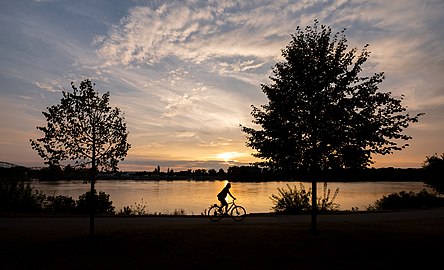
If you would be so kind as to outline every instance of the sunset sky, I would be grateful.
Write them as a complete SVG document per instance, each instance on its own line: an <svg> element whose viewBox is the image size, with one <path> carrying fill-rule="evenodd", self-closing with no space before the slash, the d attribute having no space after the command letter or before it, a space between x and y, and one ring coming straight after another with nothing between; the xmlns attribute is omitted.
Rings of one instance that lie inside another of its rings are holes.
<svg viewBox="0 0 444 270"><path fill-rule="evenodd" d="M62 89L70 90L70 81L77 83L87 78L92 79L100 93L111 92L111 106L121 108L125 115L132 147L120 168L124 170L152 170L159 164L164 171L168 167L177 170L192 168L226 168L230 165L247 164L254 161L238 124L251 125L251 105L265 104L267 100L260 88L260 83L268 83L272 65L281 60L281 51L288 43L297 26L312 25L314 19L332 27L334 33L347 28L345 33L351 47L361 48L368 43L372 52L365 71L371 73L385 71L387 78L381 85L381 91L391 91L395 97L405 94L404 104L412 115L422 111L426 115L405 131L413 137L408 148L389 156L374 156L375 167L420 167L426 156L444 151L444 1L383 0L355 1L280 1L240 1L192 0L188 1L134 0L5 0L0 2L0 160L26 166L43 166L43 161L30 146L29 139L43 136L35 127L45 125L45 119L41 113L49 106L59 103Z"/></svg>

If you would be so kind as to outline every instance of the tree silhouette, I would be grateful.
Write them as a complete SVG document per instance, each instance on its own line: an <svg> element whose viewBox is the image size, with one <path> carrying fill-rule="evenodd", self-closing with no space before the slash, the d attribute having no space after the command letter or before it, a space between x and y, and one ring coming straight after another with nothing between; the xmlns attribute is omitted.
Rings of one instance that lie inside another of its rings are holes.
<svg viewBox="0 0 444 270"><path fill-rule="evenodd" d="M63 96L60 103L47 108L47 112L43 112L47 122L46 126L36 128L44 133L44 137L34 140L30 140L32 148L44 159L46 164L53 165L59 165L61 161L68 160L74 161L77 166L89 166L91 170L91 188L90 192L91 196L95 196L95 178L98 170L117 170L118 162L124 159L131 145L127 143L128 132L126 130L126 124L120 110L109 106L109 91L101 96L93 89L94 84L88 78L80 83L79 89L71 82L72 92L62 92ZM94 199L92 199L90 215L90 234L94 235Z"/></svg>
<svg viewBox="0 0 444 270"><path fill-rule="evenodd" d="M401 132L412 122L417 122L420 114L411 117L401 103L403 97L397 98L392 97L390 92L386 93L378 92L378 86L385 78L384 73L377 73L370 76L359 76L363 66L370 54L366 44L359 55L356 48L348 50L344 30L332 36L330 28L315 21L313 26L307 26L304 31L298 27L289 44L282 52L285 61L277 63L273 68L272 83L260 85L269 100L268 104L259 107L252 106L253 123L261 127L257 129L240 125L242 130L247 134L247 145L257 151L254 156L263 159L262 164L274 170L293 171L307 171L312 183L312 216L311 229L316 232L316 183L322 171L331 168L362 168L372 163L370 154L375 153L385 155L404 148L407 144L398 144L411 138Z"/></svg>
<svg viewBox="0 0 444 270"><path fill-rule="evenodd" d="M444 182L443 178L444 168L444 152L440 156L436 153L430 156L426 156L426 160L423 164L423 168L425 171L425 177L424 182L436 192L440 194L444 194Z"/></svg>

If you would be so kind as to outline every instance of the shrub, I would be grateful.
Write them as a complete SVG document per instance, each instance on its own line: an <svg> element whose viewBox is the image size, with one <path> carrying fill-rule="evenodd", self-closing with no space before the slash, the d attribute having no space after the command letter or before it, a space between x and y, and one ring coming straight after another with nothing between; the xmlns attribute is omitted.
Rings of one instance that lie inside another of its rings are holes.
<svg viewBox="0 0 444 270"><path fill-rule="evenodd" d="M127 216L133 215L133 212L130 206L125 206L124 208L119 211L120 212L116 214L120 215Z"/></svg>
<svg viewBox="0 0 444 270"><path fill-rule="evenodd" d="M27 213L38 212L42 210L44 203L46 199L46 195L32 187L31 187L29 183L25 185L23 182L19 183L15 182L9 182L5 183L0 183L0 211L5 212L16 212Z"/></svg>
<svg viewBox="0 0 444 270"><path fill-rule="evenodd" d="M171 215L176 216L181 216L186 215L186 213L185 209L181 208L177 209L176 207L173 212L172 211Z"/></svg>
<svg viewBox="0 0 444 270"><path fill-rule="evenodd" d="M402 191L398 193L389 194L374 202L374 204L367 207L367 211L372 211L391 210L408 209L428 208L435 207L444 206L444 198L438 197L436 193L430 193L424 189L417 193L412 192L408 192Z"/></svg>
<svg viewBox="0 0 444 270"><path fill-rule="evenodd" d="M272 208L276 213L292 214L301 213L307 211L311 209L310 201L311 193L311 189L307 192L303 184L301 182L299 191L295 185L294 188L287 184L287 190L284 188L277 188L279 195L273 195L269 198L273 201L274 206Z"/></svg>
<svg viewBox="0 0 444 270"><path fill-rule="evenodd" d="M135 215L146 215L148 214L147 211L148 206L146 202L143 201L143 199L142 197L141 203L134 203L134 205L129 206L125 206L123 209L122 208L118 214L119 215L128 215L126 216Z"/></svg>
<svg viewBox="0 0 444 270"><path fill-rule="evenodd" d="M278 213L289 214L296 214L310 211L312 207L311 201L312 192L310 188L307 192L304 185L301 182L299 191L295 185L294 188L287 184L287 189L283 188L277 188L279 195L273 195L269 198L273 201L272 211L273 210ZM324 187L323 197L317 198L317 206L319 211L333 211L339 209L339 204L333 203L339 191L338 187L332 197L330 197L331 193L330 188L329 190L326 181Z"/></svg>
<svg viewBox="0 0 444 270"><path fill-rule="evenodd" d="M114 208L115 210L115 207L111 205L113 202L109 200L110 195L102 191L100 191L98 196L96 192L94 192L95 206L95 213L98 214L115 214ZM91 199L90 192L86 192L86 193L79 196L79 200L77 202L77 211L80 213L84 214L88 214L90 211L90 201Z"/></svg>
<svg viewBox="0 0 444 270"><path fill-rule="evenodd" d="M61 195L55 196L47 196L27 183L28 184L13 182L0 182L0 212L23 213L33 213L47 211L51 213L80 213L85 214L89 213L90 206L89 203L89 191L79 197L79 201L76 201L71 197ZM96 214L114 214L114 207L109 199L110 195L103 192L98 192L100 193L95 195L96 203L95 201Z"/></svg>
<svg viewBox="0 0 444 270"><path fill-rule="evenodd" d="M48 211L52 213L74 213L76 210L76 201L71 197L60 195L56 196L48 196L46 202L45 209Z"/></svg>
<svg viewBox="0 0 444 270"><path fill-rule="evenodd" d="M336 197L339 192L339 188L336 189L334 194L333 195L330 199L331 191L330 189L328 189L327 182L324 182L323 197L317 198L317 204L319 211L332 211L337 210L339 209L339 205L340 204L334 203L334 201Z"/></svg>

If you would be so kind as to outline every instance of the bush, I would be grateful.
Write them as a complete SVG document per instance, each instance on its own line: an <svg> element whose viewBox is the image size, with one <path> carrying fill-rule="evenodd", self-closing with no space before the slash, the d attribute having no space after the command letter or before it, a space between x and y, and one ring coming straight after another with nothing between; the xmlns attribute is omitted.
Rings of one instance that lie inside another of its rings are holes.
<svg viewBox="0 0 444 270"><path fill-rule="evenodd" d="M294 188L287 184L287 190L284 188L277 188L279 195L273 195L269 198L273 201L274 206L271 209L278 213L289 214L297 214L306 212L310 211L312 207L311 202L312 192L310 188L307 192L305 189L305 187L301 182L299 191L295 185ZM326 181L324 187L323 197L317 198L317 206L319 211L333 211L339 209L339 204L334 203L335 198L339 192L339 188L337 188L332 198L331 196L330 198L331 192L328 188Z"/></svg>
<svg viewBox="0 0 444 270"><path fill-rule="evenodd" d="M96 191L94 192L95 204L95 214L115 214L115 207L111 205L113 202L109 200L110 196L110 195L102 191L100 191L98 195ZM77 202L77 210L79 213L86 214L90 213L90 203L91 197L90 192L86 192L86 193L79 196L79 200Z"/></svg>
<svg viewBox="0 0 444 270"><path fill-rule="evenodd" d="M47 196L27 183L28 184L13 182L0 182L0 212L23 213L31 213L44 212L44 211L52 213L78 213L85 214L89 213L89 196L90 192L87 192L79 197L79 201L76 201L71 197L61 195L55 196ZM110 195L103 192L98 192L100 193L95 195L96 200L95 204L96 214L114 214L114 207L109 199ZM135 208L136 212L144 211L144 208Z"/></svg>
<svg viewBox="0 0 444 270"><path fill-rule="evenodd" d="M19 183L15 182L9 182L5 183L0 183L0 212L16 212L25 213L38 212L43 210L43 206L46 199L46 195L30 186L29 182L26 186L23 182Z"/></svg>
<svg viewBox="0 0 444 270"><path fill-rule="evenodd" d="M273 195L269 198L273 201L274 206L272 208L276 213L292 214L301 213L307 211L311 209L310 201L311 193L311 189L307 192L303 184L301 182L299 191L295 185L294 188L287 184L288 191L284 188L277 188L279 195Z"/></svg>
<svg viewBox="0 0 444 270"><path fill-rule="evenodd" d="M339 204L335 203L334 202L334 201L336 197L339 192L339 188L336 189L334 195L333 193L333 197L330 198L331 192L329 188L328 190L327 182L324 182L323 197L319 198L317 198L317 202L318 210L321 211L334 211L339 209Z"/></svg>
<svg viewBox="0 0 444 270"><path fill-rule="evenodd" d="M375 201L375 203L367 208L368 211L395 210L404 209L417 209L437 207L444 206L444 198L439 197L434 193L430 193L424 189L417 193L412 192L408 192L402 191L398 193L395 193L384 196L379 200Z"/></svg>
<svg viewBox="0 0 444 270"><path fill-rule="evenodd" d="M64 195L60 195L56 196L49 196L47 199L45 207L46 210L52 213L75 213L76 211L76 202L72 197L62 196Z"/></svg>
<svg viewBox="0 0 444 270"><path fill-rule="evenodd" d="M135 215L147 215L147 209L148 205L143 200L143 198L142 197L141 203L134 203L134 205L130 206L126 206L122 209L119 211L118 215L132 216Z"/></svg>

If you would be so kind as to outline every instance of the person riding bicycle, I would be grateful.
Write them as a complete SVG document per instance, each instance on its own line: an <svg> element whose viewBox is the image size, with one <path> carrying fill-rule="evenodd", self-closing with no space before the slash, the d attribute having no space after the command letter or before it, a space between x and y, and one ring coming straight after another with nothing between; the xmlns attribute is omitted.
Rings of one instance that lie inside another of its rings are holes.
<svg viewBox="0 0 444 270"><path fill-rule="evenodd" d="M230 192L231 185L232 184L228 183L227 184L217 196L218 199L221 203L221 210L224 206L225 208L225 212L227 212L228 203L227 203L226 199L227 195L230 195L234 200L236 199Z"/></svg>

